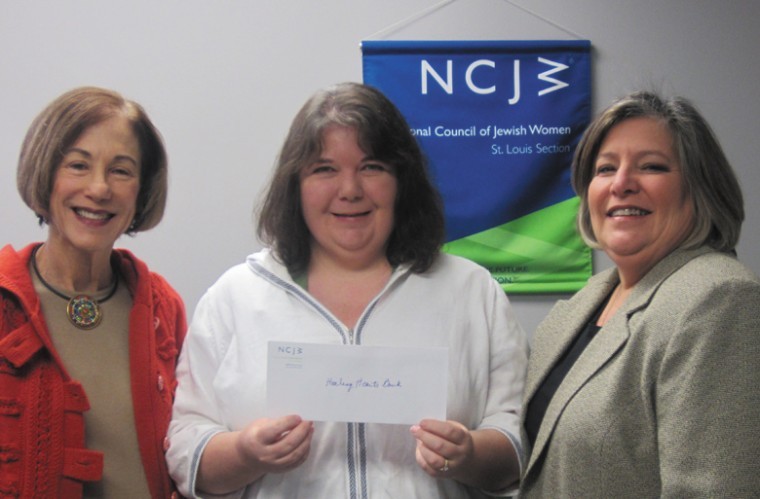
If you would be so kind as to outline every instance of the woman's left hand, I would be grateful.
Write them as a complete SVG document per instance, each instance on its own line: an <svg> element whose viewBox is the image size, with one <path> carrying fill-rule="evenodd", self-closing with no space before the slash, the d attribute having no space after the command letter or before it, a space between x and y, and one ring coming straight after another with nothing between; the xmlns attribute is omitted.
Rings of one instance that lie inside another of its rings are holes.
<svg viewBox="0 0 760 499"><path fill-rule="evenodd" d="M472 458L474 450L473 438L470 431L461 423L454 421L444 421L428 419L422 421L417 425L412 426L410 430L417 442L415 455L417 463L431 476L441 478L457 478L458 472L467 467L466 463Z"/></svg>

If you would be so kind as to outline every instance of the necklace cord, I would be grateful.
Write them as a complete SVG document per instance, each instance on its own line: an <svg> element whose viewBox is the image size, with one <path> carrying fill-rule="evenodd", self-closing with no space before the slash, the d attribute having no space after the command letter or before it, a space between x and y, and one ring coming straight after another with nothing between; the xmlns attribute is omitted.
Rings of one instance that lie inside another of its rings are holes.
<svg viewBox="0 0 760 499"><path fill-rule="evenodd" d="M36 276L45 287L56 295L66 300L71 300L73 296L68 296L56 289L43 278L37 264L37 260L36 258L37 252L42 245L35 247L32 251L31 259L32 261L32 266ZM104 303L116 293L118 286L118 275L114 272L113 284L108 294L101 299L96 300L99 303ZM94 301L96 299L87 297L87 298ZM76 296L80 294L75 294Z"/></svg>

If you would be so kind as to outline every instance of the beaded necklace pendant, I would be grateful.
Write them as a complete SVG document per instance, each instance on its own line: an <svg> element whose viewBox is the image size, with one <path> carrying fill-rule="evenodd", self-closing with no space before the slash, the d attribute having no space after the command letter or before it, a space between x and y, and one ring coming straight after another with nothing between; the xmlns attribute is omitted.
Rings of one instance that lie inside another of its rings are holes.
<svg viewBox="0 0 760 499"><path fill-rule="evenodd" d="M102 312L98 303L95 299L87 295L81 294L71 298L67 306L67 314L71 323L78 328L87 330L97 327L100 323L102 319Z"/></svg>

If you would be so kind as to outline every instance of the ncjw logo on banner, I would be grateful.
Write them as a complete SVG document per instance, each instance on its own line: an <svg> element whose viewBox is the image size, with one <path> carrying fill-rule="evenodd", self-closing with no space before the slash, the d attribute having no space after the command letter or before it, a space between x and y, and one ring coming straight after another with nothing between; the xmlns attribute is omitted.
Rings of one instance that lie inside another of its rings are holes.
<svg viewBox="0 0 760 499"><path fill-rule="evenodd" d="M546 292L571 292L581 288L591 274L591 254L574 229L578 202L570 185L570 166L574 149L590 119L590 42L577 41L464 41L446 42L366 41L362 43L364 82L382 90L403 112L430 161L430 169L444 199L447 230L446 251L467 257L487 267L506 291L517 293Z"/></svg>
<svg viewBox="0 0 760 499"><path fill-rule="evenodd" d="M421 91L423 95L428 94L428 77L432 76L445 92L449 94L454 94L453 79L453 62L450 58L446 62L446 76L444 80L427 59L421 59L422 70ZM473 75L476 69L483 67L496 68L496 62L488 59L478 59L470 64L465 71L465 82L470 91L482 95L496 93L496 86L492 85L486 88L477 86ZM567 65L540 57L538 61L552 66L552 69L538 75L538 79L551 83L550 87L539 90L538 95L543 95L568 86L569 83L552 78L551 74L570 68ZM511 106L520 101L520 60L516 58L513 62L513 80L514 95L507 101Z"/></svg>

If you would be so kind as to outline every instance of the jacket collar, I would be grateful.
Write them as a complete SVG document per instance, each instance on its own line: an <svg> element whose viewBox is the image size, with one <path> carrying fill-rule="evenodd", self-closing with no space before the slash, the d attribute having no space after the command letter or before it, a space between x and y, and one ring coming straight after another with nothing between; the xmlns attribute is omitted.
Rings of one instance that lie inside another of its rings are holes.
<svg viewBox="0 0 760 499"><path fill-rule="evenodd" d="M286 266L279 261L272 250L267 247L257 252L246 257L246 264L249 269L267 279L275 284L285 287L291 287L296 285ZM403 275L410 273L410 264L402 264L394 268L388 283L385 287L386 289Z"/></svg>
<svg viewBox="0 0 760 499"><path fill-rule="evenodd" d="M0 250L0 287L7 289L15 295L20 301L23 308L29 311L38 309L38 299L34 290L33 283L28 269L29 263L33 249L42 243L35 243L28 245L18 251L8 244Z"/></svg>

